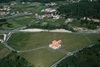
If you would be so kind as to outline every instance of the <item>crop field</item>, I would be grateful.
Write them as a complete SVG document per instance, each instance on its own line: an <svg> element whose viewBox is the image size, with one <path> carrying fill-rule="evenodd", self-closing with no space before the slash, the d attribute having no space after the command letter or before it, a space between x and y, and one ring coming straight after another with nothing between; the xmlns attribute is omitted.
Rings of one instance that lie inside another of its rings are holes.
<svg viewBox="0 0 100 67"><path fill-rule="evenodd" d="M28 50L37 48L45 46L49 46L49 45L53 40L57 40L61 39L62 41L62 48L60 49L66 50L64 51L70 52L83 48L84 48L92 44L94 44L99 41L97 40L100 39L100 34L85 34L87 35L83 34L85 35L81 34L76 34L62 33L46 32L41 32L37 33L14 33L10 38L7 43L9 43L7 44L15 49L20 50ZM17 54L25 58L31 63L35 65L35 67L48 67L53 64L66 55L66 54L58 50L56 50L45 48L41 48L43 49L40 49L33 51L21 53L19 53Z"/></svg>

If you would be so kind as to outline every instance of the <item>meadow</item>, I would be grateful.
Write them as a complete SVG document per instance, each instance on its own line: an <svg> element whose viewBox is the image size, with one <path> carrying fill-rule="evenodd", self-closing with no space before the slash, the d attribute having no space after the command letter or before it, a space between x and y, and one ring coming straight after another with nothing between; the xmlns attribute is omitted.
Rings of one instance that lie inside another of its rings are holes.
<svg viewBox="0 0 100 67"><path fill-rule="evenodd" d="M20 50L27 50L41 47L45 46L49 46L49 45L53 40L57 40L61 39L62 41L62 49L68 52L71 52L79 49L84 48L92 44L95 44L100 38L100 34L76 34L64 33L48 32L41 32L37 33L14 33L10 38L7 43L9 43L7 44L15 49ZM66 54L58 50L56 50L45 48L43 48L41 49L29 52L21 53L19 53L17 54L23 57L29 61L31 63L35 65L35 67L49 67L60 59L66 55Z"/></svg>
<svg viewBox="0 0 100 67"><path fill-rule="evenodd" d="M4 36L2 35L0 35L0 39L3 39Z"/></svg>

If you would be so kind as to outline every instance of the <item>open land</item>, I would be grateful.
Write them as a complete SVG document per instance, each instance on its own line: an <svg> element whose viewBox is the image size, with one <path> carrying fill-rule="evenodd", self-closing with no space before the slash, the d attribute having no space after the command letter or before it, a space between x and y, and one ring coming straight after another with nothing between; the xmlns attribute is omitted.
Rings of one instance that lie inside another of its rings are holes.
<svg viewBox="0 0 100 67"><path fill-rule="evenodd" d="M6 56L10 53L10 50L6 48L3 44L0 43L0 58L2 58Z"/></svg>
<svg viewBox="0 0 100 67"><path fill-rule="evenodd" d="M34 49L43 47L45 48L29 51L27 52L17 53L18 55L23 57L31 63L34 64L35 67L49 67L53 64L59 60L63 57L66 56L66 52L72 52L79 49L84 48L88 46L92 45L98 42L99 39L100 41L100 34L79 34L69 33L65 33L59 32L61 33L53 32L41 32L35 33L37 32L32 33L33 32L29 33L14 33L7 42L8 45L16 50L22 51ZM78 20L75 21L75 20L71 23L72 25L69 24L67 27L68 22L69 21L65 19L67 18L61 17L58 19L54 19L53 17L46 17L43 19L36 18L36 16L34 15L38 14L38 16L46 15L47 14L40 11L47 8L49 8L51 7L47 6L44 4L36 2L33 2L29 4L25 3L26 4L19 3L11 8L11 10L9 16L7 14L8 18L10 16L20 15L25 13L31 13L31 15L24 16L20 16L7 19L3 21L0 21L1 22L1 26L0 29L15 29L21 27L26 26L30 28L39 28L43 27L43 30L46 25L48 25L54 27L61 27L61 28L65 25L66 25L65 28L66 29L68 28L70 31L70 27L73 26L81 26ZM60 40L58 39L62 40L62 44L61 42L62 47L60 49L56 50L51 49L48 47L50 43L54 40ZM0 58L1 58L7 55L7 54L11 52L2 44L0 44ZM64 2L57 2L57 4L61 5L63 3L64 5ZM52 6L51 8L53 8L57 9L59 7L57 6ZM0 35L0 39L3 39L3 36ZM0 5L1 7L3 4ZM15 13L12 15L10 14ZM49 14L47 15L48 16L49 16ZM55 16L55 13L54 14Z"/></svg>
<svg viewBox="0 0 100 67"><path fill-rule="evenodd" d="M3 39L4 35L0 35L0 39Z"/></svg>
<svg viewBox="0 0 100 67"><path fill-rule="evenodd" d="M61 39L62 41L62 43L61 43L63 47L62 46L63 50L70 52L83 48L87 47L88 46L96 43L100 37L100 34L76 34L62 33L50 32L52 33L48 32L39 32L37 33L14 33L10 38L7 43L9 43L7 44L15 49L20 50L27 50L37 48L44 46L48 46L51 42L52 41L55 39L56 40ZM25 58L31 63L35 65L35 67L42 67L40 66L48 67L60 59L66 55L65 53L64 55L64 53L57 50L52 50L51 48L51 50L47 48L42 48L44 49L41 49L29 52L23 53L19 53L17 54Z"/></svg>

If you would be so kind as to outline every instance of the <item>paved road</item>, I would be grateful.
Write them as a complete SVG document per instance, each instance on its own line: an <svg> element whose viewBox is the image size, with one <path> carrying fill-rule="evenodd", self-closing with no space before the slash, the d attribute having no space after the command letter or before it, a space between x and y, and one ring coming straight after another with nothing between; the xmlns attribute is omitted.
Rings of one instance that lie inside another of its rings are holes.
<svg viewBox="0 0 100 67"><path fill-rule="evenodd" d="M76 53L84 49L82 47L81 49L71 52L67 52L65 57L64 57L57 62L51 66L49 67L57 67L58 64L65 59L70 56L71 56ZM87 47L92 47L94 44L90 46Z"/></svg>
<svg viewBox="0 0 100 67"><path fill-rule="evenodd" d="M7 33L11 32L15 33L18 32L22 32L19 30L25 29L27 27L25 26L12 30L0 30L0 33Z"/></svg>
<svg viewBox="0 0 100 67"><path fill-rule="evenodd" d="M10 49L11 51L17 51L17 52L30 52L30 51L39 50L39 49L45 48L45 46L42 47L36 48L35 49L30 49L30 50L17 50L12 48L12 47L10 47L9 45L7 45L7 43L6 43L10 36L12 35L12 33L19 32L20 29L23 29L24 27L13 30L12 31L7 30L5 32L9 32L9 34L6 36L5 41L3 43L8 49ZM67 52L67 51L64 51L64 53L66 53L66 56L61 59L62 59L55 63L55 64L52 65L51 67L56 67L60 62L66 58L74 54L75 53L79 52L80 50L82 50L82 49L80 49L72 52ZM74 33L72 32L74 34L91 34L92 33L92 34L100 34L100 32L76 32ZM92 47L93 45L89 46L89 47ZM0 31L1 33L2 31ZM61 51L63 51L62 49ZM3 31L4 32L4 31ZM87 38L87 37L86 38Z"/></svg>
<svg viewBox="0 0 100 67"><path fill-rule="evenodd" d="M41 47L40 47L28 50L17 50L18 53L23 52L28 52L37 50L47 47L45 46Z"/></svg>
<svg viewBox="0 0 100 67"><path fill-rule="evenodd" d="M17 50L11 47L5 42L2 43L10 50L13 51L17 51L19 53L24 52L28 52L38 50L44 48L45 48L45 46L41 47L28 50Z"/></svg>
<svg viewBox="0 0 100 67"><path fill-rule="evenodd" d="M7 48L9 48L10 50L17 51L12 48L10 46L7 45L7 43L6 43L12 34L16 32L20 32L20 30L24 29L24 28L26 28L26 26L14 30L0 30L0 32L9 32L8 35L7 34L3 43ZM74 33L72 32L73 34L83 34L83 32L81 33L79 32ZM22 52L27 52L27 51L22 51ZM84 32L85 33L87 34L87 32ZM42 31L45 31L45 30L42 30ZM35 50L35 49L32 49L32 50ZM31 50L28 50L28 51L31 51ZM18 51L18 52L21 52L21 51ZM26 31L28 31L27 29ZM97 33L96 31L95 33ZM100 32L98 32L99 34ZM21 31L21 32L23 32ZM40 30L41 31L41 30ZM35 32L35 31L34 31ZM36 31L37 32L37 31ZM50 32L50 31L49 31ZM60 32L61 32L61 31ZM62 31L63 32L63 31ZM93 32L94 33L94 32Z"/></svg>
<svg viewBox="0 0 100 67"><path fill-rule="evenodd" d="M40 49L47 47L45 46L41 47L28 50L17 50L11 47L6 43L8 39L9 39L12 34L12 32L9 32L8 36L7 34L4 41L3 42L3 43L8 49L12 51L23 52L28 52Z"/></svg>
<svg viewBox="0 0 100 67"><path fill-rule="evenodd" d="M24 27L18 28L14 30L0 30L0 33L5 33L14 32L12 33L21 32L40 32L44 31L45 33L45 31L52 32L68 32L66 33L70 32L68 33L79 34L100 34L100 31L86 31L76 32L72 32L67 30L61 29L50 30L38 29L25 29L26 27L25 25ZM24 30L23 31L23 29L24 29Z"/></svg>
<svg viewBox="0 0 100 67"><path fill-rule="evenodd" d="M11 47L5 42L2 43L8 48L8 49L12 51L17 51Z"/></svg>
<svg viewBox="0 0 100 67"><path fill-rule="evenodd" d="M0 18L0 21L2 19L6 19L18 17L20 16L31 15L31 13L26 13L28 14L22 13L21 13L11 16Z"/></svg>

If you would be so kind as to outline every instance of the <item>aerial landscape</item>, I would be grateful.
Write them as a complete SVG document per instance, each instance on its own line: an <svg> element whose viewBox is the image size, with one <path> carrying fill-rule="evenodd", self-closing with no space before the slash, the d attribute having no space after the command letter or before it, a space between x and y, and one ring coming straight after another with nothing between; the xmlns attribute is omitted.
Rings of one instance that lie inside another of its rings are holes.
<svg viewBox="0 0 100 67"><path fill-rule="evenodd" d="M100 67L100 0L3 0L1 1L0 2L0 67Z"/></svg>

